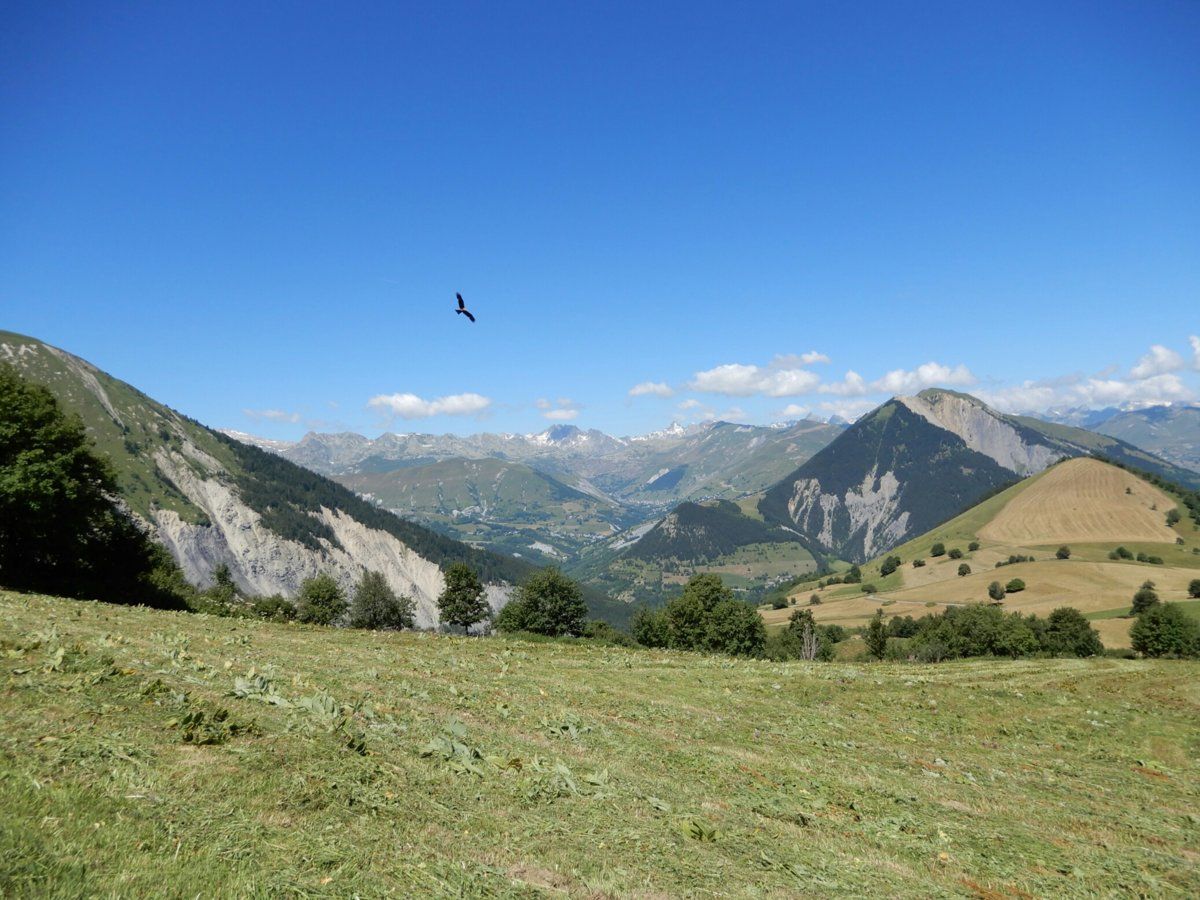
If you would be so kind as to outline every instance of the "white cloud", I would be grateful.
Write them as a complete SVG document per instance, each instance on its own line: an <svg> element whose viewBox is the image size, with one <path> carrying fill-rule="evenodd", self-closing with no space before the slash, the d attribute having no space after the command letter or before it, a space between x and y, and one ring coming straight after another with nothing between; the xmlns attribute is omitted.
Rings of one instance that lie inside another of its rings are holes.
<svg viewBox="0 0 1200 900"><path fill-rule="evenodd" d="M809 407L793 403L786 406L775 415L784 419L799 419L807 417L811 411Z"/></svg>
<svg viewBox="0 0 1200 900"><path fill-rule="evenodd" d="M785 397L809 393L816 388L820 381L819 376L809 371L796 368L762 368L754 365L726 364L711 369L695 373L689 387L696 391L734 396L748 396L763 394L773 397Z"/></svg>
<svg viewBox="0 0 1200 900"><path fill-rule="evenodd" d="M872 391L893 394L911 394L929 387L938 386L952 387L974 385L977 380L967 367L961 364L953 368L931 361L911 371L899 369L891 371L870 385Z"/></svg>
<svg viewBox="0 0 1200 900"><path fill-rule="evenodd" d="M1145 379L1177 371L1184 368L1184 362L1177 352L1156 344L1151 347L1149 352L1143 356L1131 370L1130 375L1135 379Z"/></svg>
<svg viewBox="0 0 1200 900"><path fill-rule="evenodd" d="M249 409L244 409L243 412L245 416L254 421L268 421L280 423L299 423L303 417L297 412L288 412L276 409L257 410Z"/></svg>
<svg viewBox="0 0 1200 900"><path fill-rule="evenodd" d="M662 382L651 382L647 381L636 385L628 391L628 396L633 397L649 395L668 398L674 395L675 391L668 385Z"/></svg>
<svg viewBox="0 0 1200 900"><path fill-rule="evenodd" d="M569 398L560 397L554 403L542 397L535 401L535 406L542 411L543 418L553 421L569 421L574 419L579 415L580 405Z"/></svg>
<svg viewBox="0 0 1200 900"><path fill-rule="evenodd" d="M1143 378L1123 379L1099 376L1084 377L1074 376L1038 381L1026 381L1014 386L976 392L981 399L998 409L1011 412L1042 412L1050 409L1093 408L1128 405L1132 406L1191 400L1195 392L1176 374L1168 373Z"/></svg>
<svg viewBox="0 0 1200 900"><path fill-rule="evenodd" d="M1195 369L1200 370L1200 336L1193 335L1188 338L1194 355L1193 366Z"/></svg>
<svg viewBox="0 0 1200 900"><path fill-rule="evenodd" d="M824 354L816 351L810 351L801 355L801 362L805 365L809 365L819 363L831 363L831 358Z"/></svg>
<svg viewBox="0 0 1200 900"><path fill-rule="evenodd" d="M703 405L700 401L693 398L689 398L679 403L677 408L681 411L686 411L688 410L702 407Z"/></svg>
<svg viewBox="0 0 1200 900"><path fill-rule="evenodd" d="M477 415L490 407L492 400L477 393L463 393L426 400L412 393L395 393L388 395L378 395L370 399L368 406L407 419L426 418L441 415Z"/></svg>
<svg viewBox="0 0 1200 900"><path fill-rule="evenodd" d="M840 400L838 401L824 401L818 404L818 408L828 416L837 416L848 421L852 422L878 405L874 402L869 400Z"/></svg>
<svg viewBox="0 0 1200 900"><path fill-rule="evenodd" d="M821 393L843 396L861 396L868 393L869 389L865 379L853 370L848 370L841 382L834 382L821 385L819 389Z"/></svg>

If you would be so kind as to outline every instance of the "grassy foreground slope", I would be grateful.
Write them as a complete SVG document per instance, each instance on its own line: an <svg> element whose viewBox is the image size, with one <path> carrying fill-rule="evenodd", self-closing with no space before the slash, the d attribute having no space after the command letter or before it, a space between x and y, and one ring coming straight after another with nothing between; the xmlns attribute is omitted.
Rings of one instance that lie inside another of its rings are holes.
<svg viewBox="0 0 1200 900"><path fill-rule="evenodd" d="M936 666L775 663L564 644L343 631L203 617L0 593L0 895L407 896L974 896L1195 895L1200 892L1200 769L1195 750L1200 708L1200 664L1117 660L973 661Z"/></svg>

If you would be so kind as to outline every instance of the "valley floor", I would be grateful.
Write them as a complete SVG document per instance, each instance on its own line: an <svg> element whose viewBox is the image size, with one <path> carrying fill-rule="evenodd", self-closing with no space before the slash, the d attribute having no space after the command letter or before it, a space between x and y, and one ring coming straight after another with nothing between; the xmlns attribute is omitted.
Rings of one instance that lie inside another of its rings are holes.
<svg viewBox="0 0 1200 900"><path fill-rule="evenodd" d="M1115 660L968 661L938 665L773 663L571 644L357 632L204 617L0 593L0 895L407 896L988 896L1200 895L1200 663Z"/></svg>

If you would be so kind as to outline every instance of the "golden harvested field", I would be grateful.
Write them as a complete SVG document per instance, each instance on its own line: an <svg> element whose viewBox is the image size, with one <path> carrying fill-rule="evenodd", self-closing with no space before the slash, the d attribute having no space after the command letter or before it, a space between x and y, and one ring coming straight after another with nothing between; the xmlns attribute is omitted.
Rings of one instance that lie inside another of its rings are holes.
<svg viewBox="0 0 1200 900"><path fill-rule="evenodd" d="M1177 536L1165 523L1165 515L1177 502L1160 490L1128 472L1095 460L1078 459L1065 462L1049 470L1027 489L1015 496L979 533L980 539L1033 546L1055 543L1141 541L1172 544Z"/></svg>

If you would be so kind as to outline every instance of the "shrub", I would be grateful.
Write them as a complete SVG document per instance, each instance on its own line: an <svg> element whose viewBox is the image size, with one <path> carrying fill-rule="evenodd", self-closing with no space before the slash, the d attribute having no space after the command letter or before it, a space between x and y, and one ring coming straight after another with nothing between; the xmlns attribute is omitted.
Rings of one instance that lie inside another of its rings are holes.
<svg viewBox="0 0 1200 900"><path fill-rule="evenodd" d="M669 646L676 649L701 650L707 647L709 618L718 603L734 599L732 591L724 585L719 576L708 573L693 576L686 585L681 595L671 599L665 606L665 613L669 634Z"/></svg>
<svg viewBox="0 0 1200 900"><path fill-rule="evenodd" d="M970 552L974 552L980 549L980 543L977 541L973 541L968 544L968 549Z"/></svg>
<svg viewBox="0 0 1200 900"><path fill-rule="evenodd" d="M1193 599L1200 598L1200 578L1189 581L1187 590L1188 592L1188 597Z"/></svg>
<svg viewBox="0 0 1200 900"><path fill-rule="evenodd" d="M992 581L988 587L988 596L996 603L1003 601L1006 595L1006 589L997 581Z"/></svg>
<svg viewBox="0 0 1200 900"><path fill-rule="evenodd" d="M734 656L759 656L763 651L766 635L764 622L754 607L738 599L724 599L715 604L708 616L705 649Z"/></svg>
<svg viewBox="0 0 1200 900"><path fill-rule="evenodd" d="M819 605L823 602L820 597L817 593L813 593L809 599L809 605Z"/></svg>
<svg viewBox="0 0 1200 900"><path fill-rule="evenodd" d="M777 596L772 599L771 604L772 609L777 610L787 608L788 604L787 598L782 596Z"/></svg>
<svg viewBox="0 0 1200 900"><path fill-rule="evenodd" d="M949 558L955 560L963 558L963 553L961 549L957 548L951 548L948 553Z"/></svg>
<svg viewBox="0 0 1200 900"><path fill-rule="evenodd" d="M1119 546L1110 553L1110 558L1118 559L1131 560L1135 557L1133 555L1128 549L1123 546Z"/></svg>
<svg viewBox="0 0 1200 900"><path fill-rule="evenodd" d="M881 575L885 577L893 573L901 565L901 559L896 556L888 556L881 565Z"/></svg>
<svg viewBox="0 0 1200 900"><path fill-rule="evenodd" d="M1070 558L1071 554L1071 550L1069 546L1063 545L1056 551L1056 558L1060 560L1065 560Z"/></svg>
<svg viewBox="0 0 1200 900"><path fill-rule="evenodd" d="M517 589L515 598L504 608L516 607L511 616L497 622L497 626L503 630L521 630L549 636L578 636L583 633L587 612L581 587L556 568L550 567L535 572Z"/></svg>
<svg viewBox="0 0 1200 900"><path fill-rule="evenodd" d="M1172 527L1180 521L1180 514L1177 508L1175 509L1171 509L1166 515L1166 523L1168 527Z"/></svg>
<svg viewBox="0 0 1200 900"><path fill-rule="evenodd" d="M281 595L277 594L269 596L259 597L254 600L251 606L251 611L254 616L265 620L278 622L291 621L296 618L296 606Z"/></svg>
<svg viewBox="0 0 1200 900"><path fill-rule="evenodd" d="M345 613L348 606L344 592L335 579L326 572L305 580L301 585L296 604L296 617L300 622L324 625L331 625Z"/></svg>
<svg viewBox="0 0 1200 900"><path fill-rule="evenodd" d="M925 567L926 565L926 560L919 558L912 561L912 565L914 568Z"/></svg>
<svg viewBox="0 0 1200 900"><path fill-rule="evenodd" d="M889 637L898 638L909 638L914 636L919 629L918 622L911 616L896 616L889 621L888 626L888 633Z"/></svg>
<svg viewBox="0 0 1200 900"><path fill-rule="evenodd" d="M392 629L411 628L415 620L415 605L411 598L397 596L381 572L367 571L357 585L350 606L349 625L354 628L371 629Z"/></svg>
<svg viewBox="0 0 1200 900"><path fill-rule="evenodd" d="M877 659L883 659L886 653L888 638L887 628L883 623L881 611L877 610L875 615L871 620L867 628L864 638L868 651Z"/></svg>
<svg viewBox="0 0 1200 900"><path fill-rule="evenodd" d="M1154 584L1150 581L1146 581L1133 596L1131 610L1132 616L1139 616L1161 601L1154 589Z"/></svg>
<svg viewBox="0 0 1200 900"><path fill-rule="evenodd" d="M444 573L445 586L438 598L438 609L441 623L453 627L461 627L465 632L473 625L490 617L491 610L486 598L485 591L477 573L465 563L457 562L450 565Z"/></svg>
<svg viewBox="0 0 1200 900"><path fill-rule="evenodd" d="M1200 656L1200 623L1186 614L1176 603L1153 604L1141 614L1130 630L1131 644L1134 650L1151 657L1173 656L1188 657Z"/></svg>
<svg viewBox="0 0 1200 900"><path fill-rule="evenodd" d="M874 594L877 590L876 586L872 583L869 583L862 585L861 589L864 594Z"/></svg>
<svg viewBox="0 0 1200 900"><path fill-rule="evenodd" d="M945 555L946 551L943 543L940 542L933 544L930 553L931 557L939 557Z"/></svg>
<svg viewBox="0 0 1200 900"><path fill-rule="evenodd" d="M583 630L582 637L596 641L623 647L633 647L637 644L630 635L619 630L607 622L598 620L590 620L585 623Z"/></svg>
<svg viewBox="0 0 1200 900"><path fill-rule="evenodd" d="M1024 590L1026 586L1023 580L1018 578L1014 578L1007 583L1005 587L1006 593L1016 593Z"/></svg>
<svg viewBox="0 0 1200 900"><path fill-rule="evenodd" d="M1100 655L1105 650L1098 633L1078 610L1070 607L1060 607L1050 613L1039 636L1043 650L1051 654L1085 657Z"/></svg>
<svg viewBox="0 0 1200 900"><path fill-rule="evenodd" d="M847 584L860 583L862 579L861 571L858 565L852 565L848 572L843 575L842 582Z"/></svg>
<svg viewBox="0 0 1200 900"><path fill-rule="evenodd" d="M971 574L971 568L967 563L963 563L959 565L957 572L958 576L963 577Z"/></svg>
<svg viewBox="0 0 1200 900"><path fill-rule="evenodd" d="M638 610L631 619L631 635L636 642L643 646L653 648L666 648L669 643L669 630L664 610L652 610L643 608Z"/></svg>

